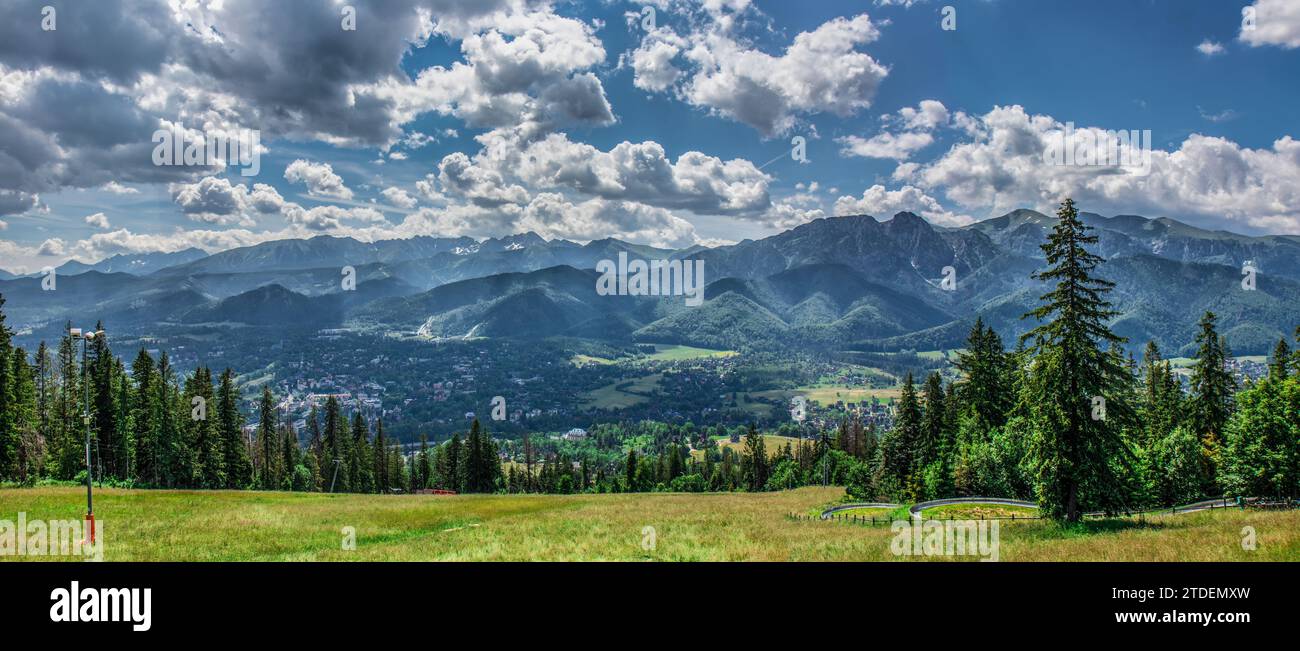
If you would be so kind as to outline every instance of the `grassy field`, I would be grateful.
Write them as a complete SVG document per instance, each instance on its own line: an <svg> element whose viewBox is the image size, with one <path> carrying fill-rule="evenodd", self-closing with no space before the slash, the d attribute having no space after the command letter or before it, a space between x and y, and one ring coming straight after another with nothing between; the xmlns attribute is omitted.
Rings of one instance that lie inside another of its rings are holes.
<svg viewBox="0 0 1300 651"><path fill-rule="evenodd" d="M873 397L879 398L883 403L892 398L897 398L901 396L901 388L854 388L827 386L814 386L797 388L796 392L810 400L818 403L823 406L833 405L838 401L857 403L869 400Z"/></svg>
<svg viewBox="0 0 1300 651"><path fill-rule="evenodd" d="M762 436L768 456L778 456L788 443L791 447L792 451L797 449L800 444L800 438L765 434ZM730 448L736 453L743 453L745 444L743 436L738 442L733 443L727 438L713 437L719 449ZM692 456L698 460L703 460L703 450L692 450ZM803 439L803 445L810 446L815 442L809 439Z"/></svg>
<svg viewBox="0 0 1300 651"><path fill-rule="evenodd" d="M583 354L577 354L570 359L570 363L576 366L599 365L609 365L617 363L616 360Z"/></svg>
<svg viewBox="0 0 1300 651"><path fill-rule="evenodd" d="M790 518L791 513L808 514L842 498L842 489L815 487L777 493L532 496L374 496L212 491L140 491L104 489L97 492L96 513L106 526L106 561L343 561L350 560L451 561L523 560L528 561L850 561L923 560L892 556L890 527ZM1002 523L999 557L1006 561L1201 561L1300 560L1300 512L1258 512L1228 510L1151 518L1143 525L1125 521L1099 521L1073 529L1042 521ZM0 519L12 519L22 510L28 519L80 519L84 494L75 487L0 490ZM1254 552L1241 549L1244 526L1255 527L1259 546ZM342 550L343 528L355 527L356 550Z"/></svg>
<svg viewBox="0 0 1300 651"><path fill-rule="evenodd" d="M582 398L584 408L592 409L622 409L642 403L650 399L648 394L656 390L663 374L653 374L637 378L621 380L588 392Z"/></svg>
<svg viewBox="0 0 1300 651"><path fill-rule="evenodd" d="M749 392L749 397L753 399L764 398L777 401L783 404L787 403L797 394L824 407L832 405L839 401L856 403L870 400L873 396L886 403L892 398L896 399L901 396L901 387L880 388L851 387L833 386L803 386L792 389L783 389Z"/></svg>
<svg viewBox="0 0 1300 651"><path fill-rule="evenodd" d="M718 358L729 357L737 355L736 351L706 349L682 345L671 345L657 344L655 348L655 352L644 359L656 361L676 361L705 358Z"/></svg>
<svg viewBox="0 0 1300 651"><path fill-rule="evenodd" d="M707 349L681 345L673 345L659 344L655 346L655 352L635 360L639 362L648 361L681 361L695 359L720 358L738 355L737 351ZM606 358L584 354L576 354L569 361L576 366L617 364L620 360Z"/></svg>

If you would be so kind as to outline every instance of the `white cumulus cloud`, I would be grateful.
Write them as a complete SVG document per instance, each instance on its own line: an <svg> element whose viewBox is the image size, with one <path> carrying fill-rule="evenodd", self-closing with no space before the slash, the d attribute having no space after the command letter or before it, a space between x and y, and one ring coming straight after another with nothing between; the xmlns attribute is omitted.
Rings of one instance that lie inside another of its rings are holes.
<svg viewBox="0 0 1300 651"><path fill-rule="evenodd" d="M297 159L285 168L284 178L290 182L303 183L307 186L309 194L318 196L349 200L353 198L353 192L344 183L341 177L333 171L332 165L325 163L317 163L301 159Z"/></svg>
<svg viewBox="0 0 1300 651"><path fill-rule="evenodd" d="M1253 4L1243 8L1243 19L1239 35L1240 40L1254 47L1267 46L1271 45L1291 49L1300 47L1300 3L1293 0L1257 0Z"/></svg>

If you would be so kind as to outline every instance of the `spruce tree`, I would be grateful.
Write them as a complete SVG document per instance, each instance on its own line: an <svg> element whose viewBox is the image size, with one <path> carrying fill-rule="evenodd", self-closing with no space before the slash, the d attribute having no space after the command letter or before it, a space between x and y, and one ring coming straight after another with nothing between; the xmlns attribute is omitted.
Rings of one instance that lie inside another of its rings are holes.
<svg viewBox="0 0 1300 651"><path fill-rule="evenodd" d="M36 403L38 430L47 454L45 466L41 471L48 472L49 468L49 447L54 441L52 414L56 398L57 387L54 381L53 360L45 342L41 341L37 351L34 367L36 387Z"/></svg>
<svg viewBox="0 0 1300 651"><path fill-rule="evenodd" d="M485 462L483 458L483 445L481 439L481 432L479 420L475 418L472 422L470 431L465 443L465 482L464 491L472 493L484 492L487 490L483 485Z"/></svg>
<svg viewBox="0 0 1300 651"><path fill-rule="evenodd" d="M353 413L351 440L349 446L349 453L350 491L368 493L374 491L374 475L372 467L373 460L370 445L370 433L368 423L359 409Z"/></svg>
<svg viewBox="0 0 1300 651"><path fill-rule="evenodd" d="M279 449L276 424L278 420L273 397L268 386L264 386L260 400L258 412L259 420L257 439L260 453L258 461L259 473L259 484L263 490L277 490L280 485L278 469L279 461Z"/></svg>
<svg viewBox="0 0 1300 651"><path fill-rule="evenodd" d="M756 426L751 424L745 437L744 444L744 455L742 460L744 480L750 492L759 492L765 490L770 471L769 466L769 460L766 452L764 437L758 433Z"/></svg>
<svg viewBox="0 0 1300 651"><path fill-rule="evenodd" d="M497 482L501 475L501 468L498 456L498 448L490 433L485 428L480 435L480 443L482 450L480 455L482 462L480 481L484 492L494 492L497 487Z"/></svg>
<svg viewBox="0 0 1300 651"><path fill-rule="evenodd" d="M323 436L317 408L315 404L312 404L307 422L309 436L308 447L304 454L315 459L307 466L310 470L313 466L316 470L316 477L313 490L317 491L321 490L320 479L321 470L325 465L325 449Z"/></svg>
<svg viewBox="0 0 1300 651"><path fill-rule="evenodd" d="M184 458L187 451L182 446L180 424L189 416L189 406L182 403L175 382L175 375L167 353L162 352L158 365L158 376L153 388L155 395L150 406L156 410L153 416L157 424L158 472L160 484L166 487L176 487L187 473L189 466Z"/></svg>
<svg viewBox="0 0 1300 651"><path fill-rule="evenodd" d="M195 373L194 393L189 404L194 405L193 397L201 398L202 409L197 420L192 419L195 430L194 443L196 450L196 482L204 488L223 488L226 484L225 458L220 421L219 406L214 394L210 369L200 366Z"/></svg>
<svg viewBox="0 0 1300 651"><path fill-rule="evenodd" d="M157 485L159 476L159 464L157 438L157 423L155 417L157 410L154 405L157 398L154 388L157 379L153 359L142 347L132 364L132 377L135 382L134 400L132 407L132 417L135 435L135 457L136 477L144 482Z"/></svg>
<svg viewBox="0 0 1300 651"><path fill-rule="evenodd" d="M939 461L946 452L945 445L945 432L946 410L942 380L938 372L933 372L927 378L923 389L924 405L920 439L918 440L916 466L924 468L934 462Z"/></svg>
<svg viewBox="0 0 1300 651"><path fill-rule="evenodd" d="M411 483L412 483L411 490L420 490L428 488L430 475L429 470L429 457L428 438L426 434L421 434L419 450L415 457Z"/></svg>
<svg viewBox="0 0 1300 651"><path fill-rule="evenodd" d="M326 490L334 492L346 492L349 488L350 472L348 468L349 454L347 423L342 415L341 406L335 397L331 395L327 399L325 409L324 448L326 452L321 469Z"/></svg>
<svg viewBox="0 0 1300 651"><path fill-rule="evenodd" d="M225 484L226 488L241 489L250 487L253 480L253 471L248 448L243 430L244 420L238 405L239 395L234 383L234 372L228 368L221 375L217 398L218 422L222 450L224 457Z"/></svg>
<svg viewBox="0 0 1300 651"><path fill-rule="evenodd" d="M465 489L463 482L464 472L462 465L463 458L461 441L458 433L453 433L452 437L445 445L445 475L446 489L462 493Z"/></svg>
<svg viewBox="0 0 1300 651"><path fill-rule="evenodd" d="M629 449L628 455L625 462L624 469L624 488L625 492L635 492L639 489L636 484L636 472L638 465L638 459L635 449Z"/></svg>
<svg viewBox="0 0 1300 651"><path fill-rule="evenodd" d="M97 454L102 471L108 477L123 478L124 474L117 458L117 454L120 446L118 427L116 422L117 412L115 406L114 373L116 362L109 347L107 338L101 322L96 324L97 335L91 340L89 358L89 378L91 394L93 427L95 434L95 445L93 450Z"/></svg>
<svg viewBox="0 0 1300 651"><path fill-rule="evenodd" d="M964 408L977 419L979 429L984 432L1004 425L1013 400L1010 363L1001 339L993 329L984 325L982 317L978 317L968 336L965 350L958 354L955 366L962 375L957 391Z"/></svg>
<svg viewBox="0 0 1300 651"><path fill-rule="evenodd" d="M122 477L132 479L136 478L135 471L135 425L133 419L134 401L131 390L131 384L127 376L122 360L118 358L116 366L115 376L117 380L115 407L118 414L116 418L119 433L116 453Z"/></svg>
<svg viewBox="0 0 1300 651"><path fill-rule="evenodd" d="M1174 376L1170 363L1162 360L1158 346L1153 342L1149 342L1144 353L1144 359L1142 367L1142 388L1139 404L1139 414L1144 434L1142 445L1148 445L1162 438L1182 421L1182 392L1180 384Z"/></svg>
<svg viewBox="0 0 1300 651"><path fill-rule="evenodd" d="M1300 375L1300 326L1296 327L1294 338L1296 345L1293 351L1293 358L1291 364L1292 370L1295 374Z"/></svg>
<svg viewBox="0 0 1300 651"><path fill-rule="evenodd" d="M1285 379L1289 373L1289 368L1292 362L1292 355L1291 350L1285 338L1280 338L1273 351L1269 367L1270 375L1279 379Z"/></svg>
<svg viewBox="0 0 1300 651"><path fill-rule="evenodd" d="M1196 338L1198 349L1190 380L1190 393L1187 404L1192 429L1202 443L1202 475L1203 489L1212 493L1217 482L1216 477L1225 426L1232 412L1236 383L1227 367L1228 352L1226 340L1216 332L1216 316L1211 312L1206 312L1198 325L1199 329Z"/></svg>
<svg viewBox="0 0 1300 651"><path fill-rule="evenodd" d="M916 499L919 480L917 476L917 454L922 434L922 412L916 394L914 376L910 372L906 374L900 398L896 406L892 428L885 434L880 443L880 462L878 467L876 484L884 492L892 497L907 499Z"/></svg>
<svg viewBox="0 0 1300 651"><path fill-rule="evenodd" d="M10 364L10 375L12 382L11 425L13 429L11 435L14 440L14 464L10 475L19 482L26 483L36 478L43 464L44 446L39 433L36 407L36 388L33 368L28 364L26 351L20 347L14 347L10 359L0 359L0 364Z"/></svg>
<svg viewBox="0 0 1300 651"><path fill-rule="evenodd" d="M318 455L308 452L302 456L310 477L310 485L307 490L314 492L321 492L324 488L324 477L320 465Z"/></svg>
<svg viewBox="0 0 1300 651"><path fill-rule="evenodd" d="M375 490L380 493L389 493L391 475L388 466L390 452L384 434L382 417L376 422L376 431L372 462L375 479Z"/></svg>
<svg viewBox="0 0 1300 651"><path fill-rule="evenodd" d="M0 478L12 478L16 466L18 447L18 435L15 425L16 405L15 407L14 384L11 361L13 356L12 332L6 324L3 309L5 299L0 294Z"/></svg>
<svg viewBox="0 0 1300 651"><path fill-rule="evenodd" d="M310 478L299 474L301 451L297 433L290 419L286 417L281 424L279 432L279 447L281 475L281 489L286 490L304 491L309 489Z"/></svg>
<svg viewBox="0 0 1300 651"><path fill-rule="evenodd" d="M1123 509L1124 486L1117 471L1119 465L1129 463L1132 454L1121 437L1122 424L1131 421L1131 408L1126 399L1132 378L1122 362L1106 348L1126 341L1109 330L1107 321L1117 315L1105 297L1114 284L1092 274L1102 259L1087 249L1098 240L1079 219L1073 200L1066 198L1057 213L1058 221L1042 248L1049 268L1032 276L1053 286L1040 300L1044 303L1021 318L1033 317L1040 323L1020 339L1032 342L1029 352L1032 360L1024 398L1032 420L1027 459L1042 512L1049 517L1077 522L1086 508Z"/></svg>

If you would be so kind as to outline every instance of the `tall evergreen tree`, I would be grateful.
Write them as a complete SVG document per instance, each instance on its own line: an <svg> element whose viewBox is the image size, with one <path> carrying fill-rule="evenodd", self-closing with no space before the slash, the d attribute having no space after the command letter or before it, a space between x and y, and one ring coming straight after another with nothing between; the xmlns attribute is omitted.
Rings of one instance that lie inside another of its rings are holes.
<svg viewBox="0 0 1300 651"><path fill-rule="evenodd" d="M1004 424L1013 402L1010 363L1001 339L993 329L984 325L982 317L978 317L967 338L966 349L958 355L954 365L962 375L957 391L965 408L978 419L978 428L985 432Z"/></svg>
<svg viewBox="0 0 1300 651"><path fill-rule="evenodd" d="M328 491L349 491L350 473L347 469L349 454L347 423L342 415L341 406L335 397L331 395L327 398L325 408L324 448L326 452L322 466L322 476Z"/></svg>
<svg viewBox="0 0 1300 651"><path fill-rule="evenodd" d="M6 324L3 309L5 299L0 294L0 478L12 477L16 467L18 447L18 434L15 425L16 409L14 391L14 382L11 362L13 355L12 332Z"/></svg>
<svg viewBox="0 0 1300 651"><path fill-rule="evenodd" d="M1217 483L1216 476L1225 425L1232 413L1236 382L1227 368L1228 351L1226 341L1216 330L1216 315L1207 311L1200 321L1196 341L1198 348L1190 379L1190 393L1187 405L1192 429L1202 443L1202 476L1203 488L1211 493Z"/></svg>
<svg viewBox="0 0 1300 651"><path fill-rule="evenodd" d="M41 341L37 351L34 366L36 389L36 406L38 427L42 442L47 448L53 441L52 417L56 396L57 387L54 381L53 360L45 342ZM48 460L43 471L47 471L49 465Z"/></svg>
<svg viewBox="0 0 1300 651"><path fill-rule="evenodd" d="M465 443L465 480L464 491L474 493L487 492L488 488L484 486L484 481L486 465L486 461L483 457L484 447L481 438L482 434L479 421L476 417L472 422L470 430Z"/></svg>
<svg viewBox="0 0 1300 651"><path fill-rule="evenodd" d="M445 445L445 461L444 480L447 489L459 492L464 490L463 478L464 476L462 448L461 441L458 433L453 433L452 437Z"/></svg>
<svg viewBox="0 0 1300 651"><path fill-rule="evenodd" d="M189 416L189 407L182 402L176 386L176 378L167 353L163 352L160 357L158 365L158 375L152 387L155 395L149 404L156 411L152 417L157 424L157 444L159 455L159 478L163 487L177 487L183 478L189 474L190 466L185 458L188 451L184 446L180 424Z"/></svg>
<svg viewBox="0 0 1300 651"><path fill-rule="evenodd" d="M770 472L768 455L767 455L763 436L759 434L755 426L751 424L744 440L745 450L742 460L742 469L744 480L751 493L765 490Z"/></svg>
<svg viewBox="0 0 1300 651"><path fill-rule="evenodd" d="M124 478L124 471L116 456L120 446L118 427L116 422L117 412L114 402L116 396L113 373L116 367L116 360L112 355L101 321L96 324L96 336L90 342L89 367L89 379L91 392L93 427L95 433L94 452L99 461L100 472L109 477Z"/></svg>
<svg viewBox="0 0 1300 651"><path fill-rule="evenodd" d="M228 368L221 375L217 399L218 425L222 451L224 456L225 487L239 489L250 487L253 480L253 471L249 451L244 434L244 420L238 405L239 395L234 383L234 372Z"/></svg>
<svg viewBox="0 0 1300 651"><path fill-rule="evenodd" d="M314 466L317 476L313 490L317 491L321 490L320 482L322 469L325 465L325 446L318 411L316 405L312 404L307 421L308 435L308 448L304 453L315 458L309 468Z"/></svg>
<svg viewBox="0 0 1300 651"><path fill-rule="evenodd" d="M353 413L351 438L349 449L348 465L350 490L354 492L371 493L374 488L373 484L374 474L372 468L373 459L370 450L370 435L368 423L359 410Z"/></svg>
<svg viewBox="0 0 1300 651"><path fill-rule="evenodd" d="M279 449L276 424L278 420L274 400L268 385L264 386L259 403L258 415L259 419L257 438L259 449L258 467L259 471L259 485L265 490L277 490L280 486L279 467Z"/></svg>
<svg viewBox="0 0 1300 651"><path fill-rule="evenodd" d="M636 473L638 466L638 458L635 449L629 449L628 455L625 461L624 468L624 490L627 492L634 492L638 490L636 483Z"/></svg>
<svg viewBox="0 0 1300 651"><path fill-rule="evenodd" d="M1142 367L1142 389L1139 405L1139 414L1143 427L1143 445L1148 446L1165 436L1179 424L1181 417L1182 390L1178 381L1174 376L1169 362L1162 360L1158 346L1153 342L1149 342L1146 347Z"/></svg>
<svg viewBox="0 0 1300 651"><path fill-rule="evenodd" d="M428 438L426 434L421 434L420 439L420 446L414 460L414 471L412 475L412 490L422 490L430 487L429 484L430 475Z"/></svg>
<svg viewBox="0 0 1300 651"><path fill-rule="evenodd" d="M1285 338L1281 338L1274 348L1270 362L1270 375L1284 380L1289 374L1289 368L1292 362L1292 355L1291 350Z"/></svg>
<svg viewBox="0 0 1300 651"><path fill-rule="evenodd" d="M383 419L377 419L375 441L372 460L376 492L385 493L389 492L391 475L388 465L390 454L383 428Z"/></svg>
<svg viewBox="0 0 1300 651"><path fill-rule="evenodd" d="M159 481L159 457L155 401L157 397L154 385L157 381L154 360L143 347L138 353L132 364L132 377L135 383L134 401L132 407L132 416L135 434L135 462L137 479L156 486Z"/></svg>
<svg viewBox="0 0 1300 651"><path fill-rule="evenodd" d="M947 452L945 437L946 408L944 400L944 391L941 377L938 372L932 372L927 378L923 389L924 405L920 437L918 441L916 465L923 468L940 459Z"/></svg>
<svg viewBox="0 0 1300 651"><path fill-rule="evenodd" d="M9 364L12 384L11 423L12 430L11 435L14 440L14 460L11 476L20 482L27 483L38 475L44 462L44 444L40 434L36 408L36 389L34 369L28 364L26 351L20 347L14 347L10 360L0 359L0 364Z"/></svg>
<svg viewBox="0 0 1300 651"><path fill-rule="evenodd" d="M880 443L880 462L876 472L877 476L876 484L885 494L906 499L916 499L919 487L919 478L916 474L918 453L923 427L921 409L916 393L913 375L909 371L905 378L899 401L896 406L892 428L885 434Z"/></svg>
<svg viewBox="0 0 1300 651"><path fill-rule="evenodd" d="M120 471L123 478L135 479L135 427L133 419L134 401L131 390L131 384L129 380L122 360L118 359L116 363L116 397L114 404L117 414L116 421L119 434L116 441L115 455L120 465Z"/></svg>
<svg viewBox="0 0 1300 651"><path fill-rule="evenodd" d="M1292 369L1295 374L1300 375L1300 326L1296 326L1294 338L1296 345L1293 351Z"/></svg>
<svg viewBox="0 0 1300 651"><path fill-rule="evenodd" d="M214 394L210 369L204 367L200 367L195 370L194 386L190 400L192 425L194 429L193 441L196 449L195 480L198 485L207 488L221 488L226 485L225 456L222 446L223 440L220 424L219 406ZM199 399L196 405L195 397Z"/></svg>
<svg viewBox="0 0 1300 651"><path fill-rule="evenodd" d="M309 486L306 490L317 492L324 490L324 485L325 479L323 475L319 461L320 457L308 451L303 456L303 462L307 469L310 480Z"/></svg>
<svg viewBox="0 0 1300 651"><path fill-rule="evenodd" d="M1126 341L1109 330L1106 322L1117 314L1104 297L1114 284L1092 274L1102 259L1086 248L1098 242L1079 218L1073 200L1066 198L1057 213L1059 219L1043 248L1049 269L1035 273L1033 278L1055 285L1039 299L1044 303L1023 317L1034 317L1040 323L1021 338L1031 342L1032 365L1024 399L1032 418L1028 455L1040 507L1047 516L1073 522L1080 520L1086 507L1121 510L1124 487L1116 466L1128 463L1132 455L1121 436L1121 424L1131 421L1131 408L1126 399L1131 378L1123 363L1107 350L1108 345Z"/></svg>
<svg viewBox="0 0 1300 651"><path fill-rule="evenodd" d="M300 468L302 455L297 433L291 421L287 416L280 425L279 446L280 460L279 464L282 469L281 486L283 490L305 491L310 490L311 480L305 466ZM305 474L298 474L301 469Z"/></svg>

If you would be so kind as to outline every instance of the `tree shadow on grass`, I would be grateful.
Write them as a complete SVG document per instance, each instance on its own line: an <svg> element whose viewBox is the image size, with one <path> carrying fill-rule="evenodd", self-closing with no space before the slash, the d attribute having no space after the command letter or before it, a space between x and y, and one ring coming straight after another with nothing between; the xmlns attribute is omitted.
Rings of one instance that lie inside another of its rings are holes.
<svg viewBox="0 0 1300 651"><path fill-rule="evenodd" d="M1044 525L1039 531L1040 537L1047 539L1056 539L1077 538L1116 533L1132 530L1143 530L1160 531L1169 527L1168 523L1130 516L1131 517L1113 517L1083 520L1075 523L1044 521Z"/></svg>

